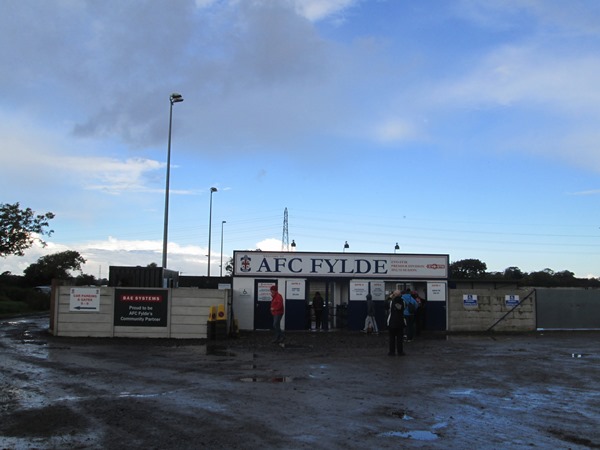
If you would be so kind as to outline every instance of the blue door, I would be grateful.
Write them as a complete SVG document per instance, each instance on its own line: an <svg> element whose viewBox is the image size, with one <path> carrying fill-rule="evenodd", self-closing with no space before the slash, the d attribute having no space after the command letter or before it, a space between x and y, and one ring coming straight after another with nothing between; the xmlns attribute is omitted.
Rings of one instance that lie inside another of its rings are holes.
<svg viewBox="0 0 600 450"><path fill-rule="evenodd" d="M427 301L423 310L424 315L423 319L424 321L425 329L429 331L444 331L447 329L446 318L447 314L446 301Z"/></svg>

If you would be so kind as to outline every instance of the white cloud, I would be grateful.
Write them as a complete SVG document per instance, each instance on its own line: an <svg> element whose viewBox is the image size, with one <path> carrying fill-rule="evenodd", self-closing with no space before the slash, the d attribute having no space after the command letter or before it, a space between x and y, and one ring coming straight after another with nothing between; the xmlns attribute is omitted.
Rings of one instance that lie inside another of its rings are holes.
<svg viewBox="0 0 600 450"><path fill-rule="evenodd" d="M259 249L263 251L281 251L282 247L282 241L274 238L268 238L257 243L256 245L256 249Z"/></svg>
<svg viewBox="0 0 600 450"><path fill-rule="evenodd" d="M559 31L568 35L597 35L600 31L600 9L596 0L570 0L567 8L564 0L460 0L457 4L456 10L460 16L466 18L483 27L494 29L506 29L518 27L525 17L530 21L537 24L540 30L548 28Z"/></svg>
<svg viewBox="0 0 600 450"><path fill-rule="evenodd" d="M314 21L322 20L329 17L334 16L339 13L358 3L358 0L292 0L295 5L296 11L309 20Z"/></svg>
<svg viewBox="0 0 600 450"><path fill-rule="evenodd" d="M562 112L585 110L599 112L598 103L600 101L599 84L596 74L600 71L600 58L596 55L580 55L562 54L551 51L543 50L535 45L512 45L499 48L483 59L481 63L461 79L443 84L439 87L433 97L450 106L469 104L473 106L512 106L528 102L528 107L546 107L550 105Z"/></svg>
<svg viewBox="0 0 600 450"><path fill-rule="evenodd" d="M386 143L400 142L415 138L417 134L416 130L413 124L406 120L398 118L391 118L384 121L376 126L374 131L375 139L381 142Z"/></svg>

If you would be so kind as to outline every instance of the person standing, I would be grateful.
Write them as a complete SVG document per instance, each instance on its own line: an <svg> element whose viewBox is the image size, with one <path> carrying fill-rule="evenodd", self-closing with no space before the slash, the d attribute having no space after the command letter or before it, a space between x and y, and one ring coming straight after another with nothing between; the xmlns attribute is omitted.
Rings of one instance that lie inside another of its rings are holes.
<svg viewBox="0 0 600 450"><path fill-rule="evenodd" d="M278 291L276 285L273 285L270 289L272 299L271 304L271 312L273 319L274 343L281 343L284 339L284 335L281 329L281 321L284 314L284 304L282 295Z"/></svg>
<svg viewBox="0 0 600 450"><path fill-rule="evenodd" d="M389 303L387 323L389 334L389 347L388 356L394 356L397 354L401 356L405 354L403 350L404 318L404 303L399 290L395 290L391 295Z"/></svg>
<svg viewBox="0 0 600 450"><path fill-rule="evenodd" d="M367 307L367 314L364 327L363 332L368 333L373 332L371 333L379 334L377 322L375 316L375 308L371 293L366 295Z"/></svg>
<svg viewBox="0 0 600 450"><path fill-rule="evenodd" d="M407 342L411 342L413 340L415 333L415 314L418 307L418 304L411 294L410 288L406 290L402 296L402 300L404 301L404 315L406 323L406 328Z"/></svg>
<svg viewBox="0 0 600 450"><path fill-rule="evenodd" d="M324 300L321 295L320 292L316 292L313 301L313 306L315 317L315 329L319 331L322 327L322 324L324 304Z"/></svg>

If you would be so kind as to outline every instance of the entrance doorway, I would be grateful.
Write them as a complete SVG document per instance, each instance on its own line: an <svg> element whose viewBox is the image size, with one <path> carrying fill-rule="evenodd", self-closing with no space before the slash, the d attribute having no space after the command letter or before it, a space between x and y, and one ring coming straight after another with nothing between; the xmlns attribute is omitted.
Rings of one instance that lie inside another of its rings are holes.
<svg viewBox="0 0 600 450"><path fill-rule="evenodd" d="M255 291L254 308L254 330L270 330L273 326L273 320L270 309L272 297L271 298L270 288L274 285L280 289L277 280L255 280L254 293Z"/></svg>

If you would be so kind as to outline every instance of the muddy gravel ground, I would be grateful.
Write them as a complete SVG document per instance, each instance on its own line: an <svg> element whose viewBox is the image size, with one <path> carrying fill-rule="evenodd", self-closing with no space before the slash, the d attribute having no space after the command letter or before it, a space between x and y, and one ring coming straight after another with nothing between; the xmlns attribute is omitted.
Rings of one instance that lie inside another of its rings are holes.
<svg viewBox="0 0 600 450"><path fill-rule="evenodd" d="M0 449L191 449L210 448L245 449L506 448L600 448L600 333L535 333L523 335L424 335L405 345L406 357L387 357L387 333L377 336L343 331L288 333L285 346L274 345L267 332L247 332L235 338L216 342L169 340L62 338L49 336L47 315L0 320Z"/></svg>

